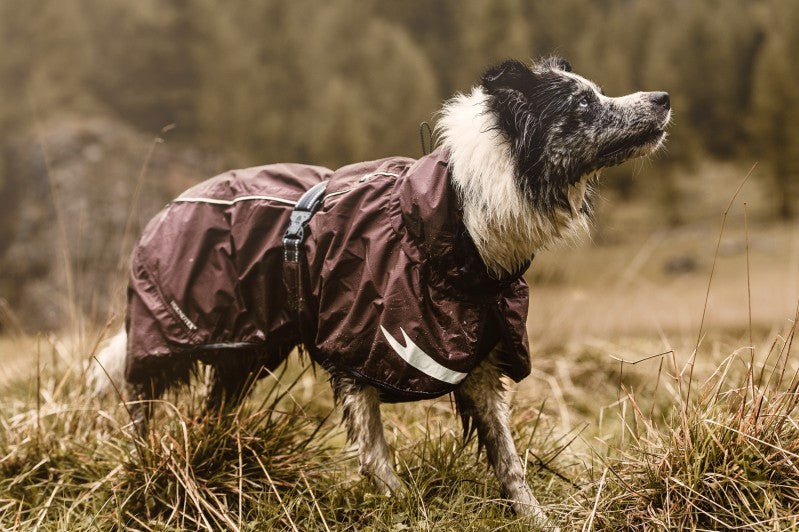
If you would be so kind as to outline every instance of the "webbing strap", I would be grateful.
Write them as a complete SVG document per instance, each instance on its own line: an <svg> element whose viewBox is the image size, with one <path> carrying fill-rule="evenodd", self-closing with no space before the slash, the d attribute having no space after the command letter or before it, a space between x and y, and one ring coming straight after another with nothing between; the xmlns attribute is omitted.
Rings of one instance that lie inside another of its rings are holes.
<svg viewBox="0 0 799 532"><path fill-rule="evenodd" d="M327 184L327 180L319 183L304 193L291 212L289 224L283 236L284 258L284 281L287 291L289 308L298 313L301 308L302 290L301 284L302 280L300 269L300 249L305 239L305 228L313 215L319 208L323 202Z"/></svg>

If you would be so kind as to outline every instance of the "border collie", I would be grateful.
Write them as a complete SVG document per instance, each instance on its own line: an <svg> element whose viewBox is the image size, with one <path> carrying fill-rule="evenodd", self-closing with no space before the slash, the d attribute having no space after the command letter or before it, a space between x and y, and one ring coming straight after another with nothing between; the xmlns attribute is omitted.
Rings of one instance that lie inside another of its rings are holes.
<svg viewBox="0 0 799 532"><path fill-rule="evenodd" d="M652 153L662 145L671 114L667 92L643 92L608 98L598 85L574 73L566 60L548 58L530 65L512 59L487 69L478 86L445 102L436 127L440 142L437 151L421 159L391 158L348 166L335 171L312 166L281 164L229 172L189 189L150 222L133 254L126 330L109 341L89 375L98 394L110 388L106 374L127 389L140 431L151 414L147 404L171 385L188 382L191 369L199 361L213 366L216 377L209 396L209 407L232 406L244 395L248 382L281 364L293 348L305 349L313 361L328 369L350 440L358 446L361 468L385 494L402 490L383 433L379 402L416 400L452 393L468 434L475 431L514 510L546 525L547 517L529 487L511 435L503 376L518 381L530 372L526 333L527 287L522 277L534 254L561 239L587 230L592 213L592 190L601 169Z"/></svg>

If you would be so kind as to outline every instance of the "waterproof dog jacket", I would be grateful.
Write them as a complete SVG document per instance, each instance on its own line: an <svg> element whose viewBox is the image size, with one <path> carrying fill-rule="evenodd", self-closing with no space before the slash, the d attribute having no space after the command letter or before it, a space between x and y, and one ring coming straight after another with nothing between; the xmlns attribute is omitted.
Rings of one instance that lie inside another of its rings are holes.
<svg viewBox="0 0 799 532"><path fill-rule="evenodd" d="M129 290L127 379L139 383L173 358L202 351L208 356L233 357L238 349L256 349L259 353L282 356L301 343L314 361L331 371L348 374L378 387L384 400L397 401L434 397L450 392L498 345L502 370L517 382L530 373L526 325L528 288L520 273L498 281L489 275L463 225L458 202L449 179L446 152L438 150L418 160L397 157L355 164L333 171L321 167L293 164L277 164L227 172L193 187L172 202L148 224L133 253ZM297 313L287 305L282 238L292 209L303 193L322 180L329 180L323 205L308 222L300 255L301 303Z"/></svg>

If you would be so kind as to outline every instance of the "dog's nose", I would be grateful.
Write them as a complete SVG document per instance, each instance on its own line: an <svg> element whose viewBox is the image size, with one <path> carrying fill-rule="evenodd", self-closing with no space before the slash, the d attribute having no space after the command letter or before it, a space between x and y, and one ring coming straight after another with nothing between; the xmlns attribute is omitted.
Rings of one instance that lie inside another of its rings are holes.
<svg viewBox="0 0 799 532"><path fill-rule="evenodd" d="M670 95L666 92L654 92L650 94L650 98L653 103L666 109L670 109Z"/></svg>

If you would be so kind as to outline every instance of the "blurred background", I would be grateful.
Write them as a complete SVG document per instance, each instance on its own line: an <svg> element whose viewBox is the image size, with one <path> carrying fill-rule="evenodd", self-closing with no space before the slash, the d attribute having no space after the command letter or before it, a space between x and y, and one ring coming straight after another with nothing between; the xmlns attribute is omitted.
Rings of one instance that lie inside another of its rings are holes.
<svg viewBox="0 0 799 532"><path fill-rule="evenodd" d="M701 316L724 209L754 163L758 163L730 211L720 242L708 321L724 329L741 330L748 324L749 293L755 326L769 328L792 317L799 293L799 35L799 0L574 0L544 1L498 0L313 1L109 0L2 0L0 12L0 333L52 330L83 323L101 324L123 313L126 257L142 224L182 189L228 168L292 160L331 167L391 155L420 156L419 122L432 121L443 100L472 86L490 63L509 57L531 59L552 54L566 57L578 72L598 82L611 97L641 90L670 91L675 115L666 149L651 157L604 173L595 231L585 243L540 254L527 276L534 285L530 330L538 344L562 344L565 340L692 330Z"/></svg>

